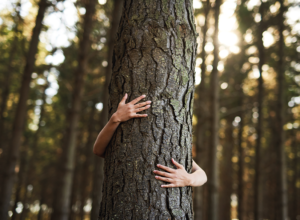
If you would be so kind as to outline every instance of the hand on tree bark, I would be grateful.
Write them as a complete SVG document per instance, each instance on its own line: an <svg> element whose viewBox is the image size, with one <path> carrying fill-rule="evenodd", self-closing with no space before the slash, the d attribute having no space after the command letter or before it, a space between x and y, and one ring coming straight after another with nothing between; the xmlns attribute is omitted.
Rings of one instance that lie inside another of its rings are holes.
<svg viewBox="0 0 300 220"><path fill-rule="evenodd" d="M151 101L142 102L137 104L135 104L147 96L143 95L142 95L139 97L126 104L125 102L128 96L127 93L125 95L119 104L118 107L117 111L115 112L113 116L114 122L118 123L126 121L132 118L145 117L149 116L146 114L135 114L138 112L148 109L150 106Z"/></svg>
<svg viewBox="0 0 300 220"><path fill-rule="evenodd" d="M172 158L173 165L174 164L177 168L178 169L174 169L158 164L157 166L162 169L163 169L168 172L164 172L155 170L153 171L156 175L157 174L162 176L155 176L156 179L161 180L165 182L169 182L171 184L165 185L161 185L161 187L166 187L164 188L171 187L182 187L191 185L191 181L190 174L186 172L186 171L183 165L182 165L177 162ZM165 177L160 177L163 176Z"/></svg>

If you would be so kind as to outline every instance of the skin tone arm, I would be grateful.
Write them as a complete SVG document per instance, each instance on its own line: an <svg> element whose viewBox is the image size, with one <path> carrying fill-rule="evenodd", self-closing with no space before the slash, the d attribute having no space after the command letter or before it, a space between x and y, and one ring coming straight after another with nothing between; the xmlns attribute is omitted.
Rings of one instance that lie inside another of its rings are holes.
<svg viewBox="0 0 300 220"><path fill-rule="evenodd" d="M142 102L138 104L135 104L144 98L145 98L145 94L139 97L126 104L127 94L125 95L119 104L116 112L112 116L108 122L98 135L98 136L93 147L93 153L100 157L105 157L105 150L115 131L121 122L124 122L132 118L148 117L148 114L135 114L138 112L148 109L150 106L151 101ZM195 186L200 186L204 184L207 180L205 172L193 161L192 166L192 173L190 174L186 172L183 166L172 159L173 164L177 167L177 169L173 169L159 164L156 166L168 172L156 171L152 171L156 174L162 176L156 176L156 179L163 181L171 183L167 185L163 185L160 187L172 187Z"/></svg>
<svg viewBox="0 0 300 220"><path fill-rule="evenodd" d="M126 104L125 102L128 96L127 92L119 104L117 110L112 116L108 122L98 135L93 147L93 153L100 157L104 158L105 150L115 131L120 123L128 120L132 118L137 118L146 117L149 115L145 114L135 114L138 112L148 109L150 106L151 101L142 102L138 104L135 104L138 102L144 98L145 98L145 94L137 98Z"/></svg>

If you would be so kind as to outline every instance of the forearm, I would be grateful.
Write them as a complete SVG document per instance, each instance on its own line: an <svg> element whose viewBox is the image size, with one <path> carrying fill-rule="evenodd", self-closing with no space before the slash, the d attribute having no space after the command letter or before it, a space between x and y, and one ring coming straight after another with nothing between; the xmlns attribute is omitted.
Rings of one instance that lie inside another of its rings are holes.
<svg viewBox="0 0 300 220"><path fill-rule="evenodd" d="M105 150L113 135L115 131L120 123L113 115L105 126L98 135L93 148L93 151L96 155L104 158L104 156Z"/></svg>
<svg viewBox="0 0 300 220"><path fill-rule="evenodd" d="M197 169L196 171L190 174L189 175L189 184L187 185L191 186L195 186L194 187L203 185L207 180L207 177L205 173L202 169Z"/></svg>

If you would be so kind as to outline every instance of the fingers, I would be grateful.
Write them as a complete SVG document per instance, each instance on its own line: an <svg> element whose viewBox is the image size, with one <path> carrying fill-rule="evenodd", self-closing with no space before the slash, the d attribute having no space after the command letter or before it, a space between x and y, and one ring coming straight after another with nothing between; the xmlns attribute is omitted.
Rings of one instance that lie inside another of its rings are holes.
<svg viewBox="0 0 300 220"><path fill-rule="evenodd" d="M151 102L152 101L148 101L144 102L134 105L135 108L139 108L145 106L146 104L150 104Z"/></svg>
<svg viewBox="0 0 300 220"><path fill-rule="evenodd" d="M139 97L135 99L130 102L131 104L135 104L142 99L146 97L146 95L143 95L139 96Z"/></svg>
<svg viewBox="0 0 300 220"><path fill-rule="evenodd" d="M125 102L128 96L126 92L125 94L121 101L120 102L120 103L125 104Z"/></svg>
<svg viewBox="0 0 300 220"><path fill-rule="evenodd" d="M169 184L165 185L161 185L161 187L165 188L178 187L174 184Z"/></svg>
<svg viewBox="0 0 300 220"><path fill-rule="evenodd" d="M151 106L149 105L147 105L147 106L135 109L135 112L139 112L147 109Z"/></svg>
<svg viewBox="0 0 300 220"><path fill-rule="evenodd" d="M138 118L147 117L149 115L147 114L136 114L132 117Z"/></svg>
<svg viewBox="0 0 300 220"><path fill-rule="evenodd" d="M159 164L156 166L167 171L171 173L175 172L174 171L174 169L167 167Z"/></svg>
<svg viewBox="0 0 300 220"><path fill-rule="evenodd" d="M171 177L172 175L169 173L164 172L155 170L153 172L156 174L167 177Z"/></svg>
<svg viewBox="0 0 300 220"><path fill-rule="evenodd" d="M156 179L161 180L167 182L172 182L172 179L159 176L155 176Z"/></svg>
<svg viewBox="0 0 300 220"><path fill-rule="evenodd" d="M175 166L180 169L183 169L184 168L183 165L182 165L177 162L172 158L172 161Z"/></svg>

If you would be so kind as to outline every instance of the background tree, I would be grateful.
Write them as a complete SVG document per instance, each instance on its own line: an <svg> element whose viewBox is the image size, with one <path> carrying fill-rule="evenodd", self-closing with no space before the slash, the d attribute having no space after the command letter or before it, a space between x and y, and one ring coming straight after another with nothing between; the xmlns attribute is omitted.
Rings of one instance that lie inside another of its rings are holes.
<svg viewBox="0 0 300 220"><path fill-rule="evenodd" d="M39 9L38 14L36 18L35 26L33 30L29 48L27 55L26 64L24 69L23 74L22 82L20 90L20 95L16 112L13 125L13 129L9 146L5 166L6 164L6 169L4 172L2 180L2 194L0 202L0 219L6 219L9 208L10 198L12 193L15 177L15 167L17 163L19 155L19 152L26 114L26 103L29 93L31 77L32 72L34 67L39 40L39 36L41 31L43 18L48 4L46 0L41 0L39 4Z"/></svg>
<svg viewBox="0 0 300 220"><path fill-rule="evenodd" d="M77 131L81 107L81 103L85 79L85 75L87 71L88 54L91 44L89 39L92 30L93 18L95 12L96 0L85 2L86 14L85 12L83 31L81 41L79 46L78 63L77 69L75 73L75 80L73 90L71 107L68 118L68 125L65 136L65 144L63 147L63 152L61 156L61 165L58 171L60 175L59 175L57 187L55 194L53 206L54 208L51 218L56 220L60 219L67 220L69 214L68 209L70 202L70 197L73 175L74 175L75 155Z"/></svg>

